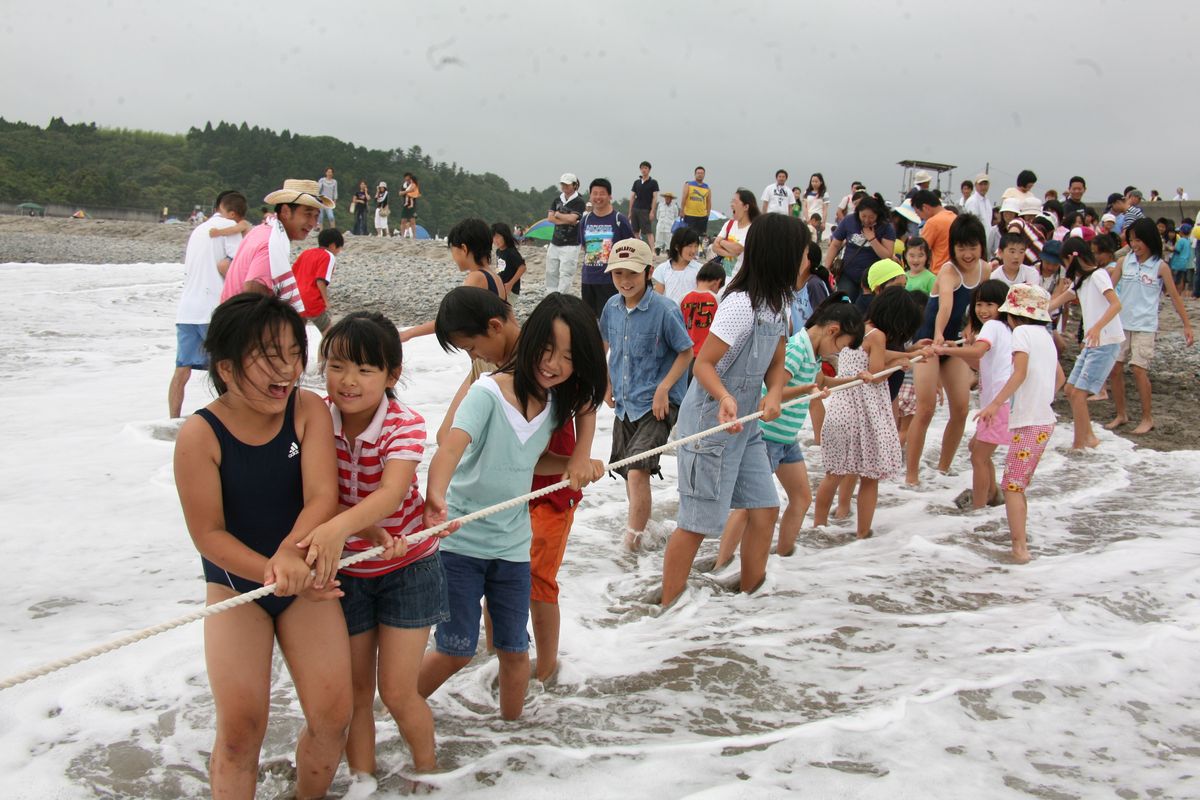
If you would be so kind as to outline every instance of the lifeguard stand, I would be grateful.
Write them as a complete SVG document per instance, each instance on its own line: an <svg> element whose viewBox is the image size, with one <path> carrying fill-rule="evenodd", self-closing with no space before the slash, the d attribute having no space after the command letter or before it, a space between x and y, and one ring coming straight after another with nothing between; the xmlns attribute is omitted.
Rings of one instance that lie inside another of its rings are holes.
<svg viewBox="0 0 1200 800"><path fill-rule="evenodd" d="M914 185L914 177L916 172L922 170L934 172L934 184L930 187L940 190L943 197L948 197L953 185L953 172L957 167L953 165L915 160L905 160L897 163L903 168L902 185L899 192L901 202L907 193ZM947 174L945 187L943 185L943 174Z"/></svg>

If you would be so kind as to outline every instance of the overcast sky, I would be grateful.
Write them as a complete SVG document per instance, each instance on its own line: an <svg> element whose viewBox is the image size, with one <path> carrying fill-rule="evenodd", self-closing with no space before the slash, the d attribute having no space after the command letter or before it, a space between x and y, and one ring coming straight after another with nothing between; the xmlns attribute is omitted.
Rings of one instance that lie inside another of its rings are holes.
<svg viewBox="0 0 1200 800"><path fill-rule="evenodd" d="M473 172L496 172L518 188L549 186L565 171L610 178L624 195L643 158L651 161L660 184L677 189L699 163L707 167L720 209L739 185L760 192L781 166L802 184L813 171L822 171L836 199L854 178L894 200L904 158L956 164L955 183L991 164L993 198L1025 167L1038 172L1038 194L1078 172L1089 180L1088 200L1099 205L1107 192L1132 184L1172 196L1178 184L1200 199L1197 81L1200 76L1200 2L886 2L668 2L613 0L598 2L283 2L235 4L5 2L0 32L0 115L43 125L53 116L108 126L179 132L220 119L306 134L327 134L371 148L420 146L438 160L453 161Z"/></svg>

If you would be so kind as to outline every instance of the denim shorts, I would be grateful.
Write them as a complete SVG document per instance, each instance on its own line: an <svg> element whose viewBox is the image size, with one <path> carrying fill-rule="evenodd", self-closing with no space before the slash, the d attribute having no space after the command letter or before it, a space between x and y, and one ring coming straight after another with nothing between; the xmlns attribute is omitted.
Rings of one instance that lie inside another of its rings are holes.
<svg viewBox="0 0 1200 800"><path fill-rule="evenodd" d="M771 471L775 472L781 464L804 463L804 456L802 448L796 440L786 444L764 439Z"/></svg>
<svg viewBox="0 0 1200 800"><path fill-rule="evenodd" d="M493 643L498 650L517 653L527 652L529 644L527 628L531 588L530 563L471 557L442 550L441 554L449 595L450 620L437 625L435 636L436 649L440 653L455 657L474 657L478 645L481 611L481 599L486 598L493 627Z"/></svg>
<svg viewBox="0 0 1200 800"><path fill-rule="evenodd" d="M1071 385L1090 394L1096 394L1104 385L1116 361L1121 344L1116 343L1095 347L1091 347L1081 350L1078 356L1067 382Z"/></svg>
<svg viewBox="0 0 1200 800"><path fill-rule="evenodd" d="M176 367L207 370L209 365L208 355L203 346L207 334L208 324L176 324L177 338L177 346Z"/></svg>
<svg viewBox="0 0 1200 800"><path fill-rule="evenodd" d="M765 446L756 422L747 424L741 433L730 436L717 435L682 446L678 453L680 505L677 524L682 529L699 533L711 538L720 536L731 509L778 508L779 501Z"/></svg>
<svg viewBox="0 0 1200 800"><path fill-rule="evenodd" d="M449 620L447 584L438 551L429 556L378 577L338 576L344 596L340 599L350 636L370 631L381 625L397 628L412 629L426 628Z"/></svg>

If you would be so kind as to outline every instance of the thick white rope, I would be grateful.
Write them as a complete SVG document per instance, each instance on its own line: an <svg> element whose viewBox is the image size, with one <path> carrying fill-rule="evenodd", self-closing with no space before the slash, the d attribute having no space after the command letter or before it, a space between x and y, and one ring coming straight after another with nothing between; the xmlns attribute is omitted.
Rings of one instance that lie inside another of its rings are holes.
<svg viewBox="0 0 1200 800"><path fill-rule="evenodd" d="M44 664L0 681L0 690L8 689L29 681L198 620L233 609L274 593L274 586L268 585L210 605L181 617L146 628L64 658ZM522 504L571 485L569 480L563 480L556 483L426 529L407 538L408 544L415 544L441 532L456 523L464 524ZM737 419L606 465L605 472L627 466L728 429L736 425L748 423L763 416L760 410ZM339 569L373 558L384 551L383 545L353 554L339 561ZM781 408L809 402L820 395L814 392L782 403ZM831 394L861 385L863 379L856 379L828 390ZM898 365L874 374L873 378L882 378L904 368ZM916 356L908 362L915 363L924 357Z"/></svg>

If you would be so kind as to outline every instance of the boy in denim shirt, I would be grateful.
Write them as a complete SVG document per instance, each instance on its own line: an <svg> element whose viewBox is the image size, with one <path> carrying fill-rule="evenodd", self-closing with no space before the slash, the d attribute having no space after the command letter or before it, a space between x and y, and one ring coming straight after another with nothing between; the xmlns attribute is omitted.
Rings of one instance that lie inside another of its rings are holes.
<svg viewBox="0 0 1200 800"><path fill-rule="evenodd" d="M649 289L648 269L653 265L653 252L644 241L629 238L613 245L606 268L618 293L606 302L599 321L609 364L609 386L605 400L616 412L610 463L666 444L685 391L683 377L692 359L692 344L679 307L665 297ZM631 551L638 550L651 512L650 475L660 473L658 456L652 456L633 467L616 470L625 478L629 507L624 546Z"/></svg>

